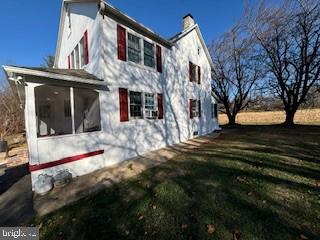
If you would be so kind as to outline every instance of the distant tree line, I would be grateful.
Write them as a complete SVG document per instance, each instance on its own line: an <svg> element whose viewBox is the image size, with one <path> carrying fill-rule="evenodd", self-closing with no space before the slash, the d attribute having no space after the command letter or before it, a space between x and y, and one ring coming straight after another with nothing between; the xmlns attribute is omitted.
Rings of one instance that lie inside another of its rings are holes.
<svg viewBox="0 0 320 240"><path fill-rule="evenodd" d="M284 110L286 114L285 125L294 125L294 115L299 108L314 107L319 107L320 88L320 3L316 0L286 0L279 6L269 6L263 2L259 3L257 7L247 6L243 17L233 28L209 46L214 64L212 71L212 89L218 100L223 106L223 111L227 114L230 124L235 124L236 115L243 110Z"/></svg>

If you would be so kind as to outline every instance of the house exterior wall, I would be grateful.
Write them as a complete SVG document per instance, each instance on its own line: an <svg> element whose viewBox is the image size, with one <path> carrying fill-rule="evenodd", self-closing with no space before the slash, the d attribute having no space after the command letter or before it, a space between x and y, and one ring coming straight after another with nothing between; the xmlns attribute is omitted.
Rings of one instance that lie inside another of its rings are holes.
<svg viewBox="0 0 320 240"><path fill-rule="evenodd" d="M68 69L68 57L80 41L86 31L88 32L89 52L89 64L84 67L89 72L94 74L98 76L100 71L98 68L100 65L99 61L101 52L100 51L100 39L101 27L100 23L101 16L98 12L97 4L92 2L86 3L82 2L70 3L65 5L66 13L70 12L71 29L71 33L69 35L68 24L68 14L65 15L63 23L62 22L63 29L61 33L61 41L59 55L56 68Z"/></svg>
<svg viewBox="0 0 320 240"><path fill-rule="evenodd" d="M211 103L215 101L211 96L211 84L210 65L195 29L181 39L170 50L162 45L163 72L159 73L154 69L127 61L118 60L117 49L117 22L107 16L103 18L89 7L90 14L85 13L86 17L70 15L76 20L72 21L79 29L75 27L69 39L63 34L60 57L58 63L58 67L67 68L67 57L87 28L89 32L89 46L90 62L84 69L108 82L109 91L99 90L100 98L101 122L101 131L97 132L66 135L60 136L37 138L34 103L34 89L38 84L30 84L26 87L27 109L27 125L28 141L30 148L30 164L42 164L77 155L95 151L104 150L103 154L73 162L31 172L33 186L40 174L47 174L53 176L63 169L68 169L74 177L89 173L98 169L112 165L141 154L167 146L195 137L194 132L204 135L209 133L218 128L217 120L212 118L212 112ZM164 119L131 119L127 122L120 122L119 97L119 87L134 91L158 94L163 93ZM189 60L201 67L202 75L201 84L189 81ZM189 99L201 99L202 109L202 117L190 119L189 106ZM81 15L84 6L76 4L71 8ZM129 31L151 42L152 40L133 32L132 30L124 26Z"/></svg>

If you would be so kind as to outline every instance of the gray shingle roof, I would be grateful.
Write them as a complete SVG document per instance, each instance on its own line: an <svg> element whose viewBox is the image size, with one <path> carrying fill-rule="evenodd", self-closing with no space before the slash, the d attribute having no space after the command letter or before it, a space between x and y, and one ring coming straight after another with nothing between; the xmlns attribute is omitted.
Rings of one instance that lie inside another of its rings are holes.
<svg viewBox="0 0 320 240"><path fill-rule="evenodd" d="M92 80L103 81L103 80L98 78L82 69L60 69L54 68L36 67L27 67L13 66L15 67L32 70L44 72L49 73L62 75L71 76L84 79L88 79Z"/></svg>

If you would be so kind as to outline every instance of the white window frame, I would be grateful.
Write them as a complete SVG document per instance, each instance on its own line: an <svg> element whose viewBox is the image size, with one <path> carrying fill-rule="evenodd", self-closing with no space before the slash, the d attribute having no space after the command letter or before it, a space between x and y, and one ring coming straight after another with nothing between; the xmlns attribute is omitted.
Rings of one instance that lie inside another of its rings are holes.
<svg viewBox="0 0 320 240"><path fill-rule="evenodd" d="M158 118L158 107L157 94L155 93L145 92L137 90L129 90L128 93L128 111L129 121L134 120L154 120ZM142 116L140 117L131 116L131 112L130 107L131 106L130 95L131 92L137 92L141 94L141 99L142 101L141 106L141 110ZM154 106L153 111L156 112L156 115L152 117L147 117L146 114L145 94L152 94L154 98Z"/></svg>
<svg viewBox="0 0 320 240"><path fill-rule="evenodd" d="M67 34L68 38L70 37L72 33L72 29L71 18L70 8L68 8L67 11L67 17L68 31L68 36Z"/></svg>
<svg viewBox="0 0 320 240"><path fill-rule="evenodd" d="M157 65L156 62L156 47L157 43L146 38L142 35L128 28L124 28L126 29L126 54L127 62L129 62L131 64L142 67L146 69L151 69L156 70ZM141 54L141 60L139 63L133 62L129 60L128 45L128 33L137 37L140 38L140 43L141 51L140 56ZM149 66L145 65L144 65L144 41L146 41L154 45L154 61L155 61L154 65L156 66L152 67Z"/></svg>
<svg viewBox="0 0 320 240"><path fill-rule="evenodd" d="M143 66L144 66L154 69L156 68L156 44L153 42L151 42L145 39L143 39L143 49L142 53L143 57L143 64L142 62ZM145 55L144 48L145 50L144 43L145 42L146 42L153 45L153 62L154 66L151 66L145 65L145 58L144 53Z"/></svg>
<svg viewBox="0 0 320 240"><path fill-rule="evenodd" d="M145 105L143 106L145 119L156 119L158 115L157 108L157 104L158 106L156 99L156 94L152 93L148 93L147 92L143 93L144 100L143 104ZM146 105L146 95L153 95L153 100L154 104L152 105ZM146 106L152 106L153 108L151 110L146 108ZM152 116L148 117L146 112L151 112L151 115Z"/></svg>
<svg viewBox="0 0 320 240"><path fill-rule="evenodd" d="M191 105L192 115L194 117L200 117L200 111L199 100L197 99L192 99L192 107ZM195 105L195 111L193 108L193 102L197 103Z"/></svg>
<svg viewBox="0 0 320 240"><path fill-rule="evenodd" d="M82 62L82 55L81 57L82 52L81 47L81 42L83 39L83 44L85 44L84 41L84 36L82 36L80 40L76 45L74 48L71 52L69 56L71 56L72 60L71 58L72 63L70 67L72 69L84 69L82 68L86 65ZM76 48L80 49L79 50L77 56L79 60L79 65L76 64L76 57L75 59L76 53Z"/></svg>
<svg viewBox="0 0 320 240"><path fill-rule="evenodd" d="M134 119L144 119L144 93L141 91L129 90L128 99L129 107L128 105L128 110L129 120ZM141 95L141 105L140 109L141 113L141 117L137 116L131 116L131 106L130 93L133 92L140 93Z"/></svg>
<svg viewBox="0 0 320 240"><path fill-rule="evenodd" d="M193 82L198 83L198 79L199 81L198 76L199 66L190 61L192 65L192 78L191 82Z"/></svg>
<svg viewBox="0 0 320 240"><path fill-rule="evenodd" d="M141 44L143 39L139 35L132 33L128 31L127 30L126 39L127 37L127 42L126 46L127 50L127 59L129 62L141 65L141 62L142 64L144 60L143 51L142 51L144 48L143 44ZM135 37L139 38L140 54L139 62L136 62L129 60L129 34Z"/></svg>

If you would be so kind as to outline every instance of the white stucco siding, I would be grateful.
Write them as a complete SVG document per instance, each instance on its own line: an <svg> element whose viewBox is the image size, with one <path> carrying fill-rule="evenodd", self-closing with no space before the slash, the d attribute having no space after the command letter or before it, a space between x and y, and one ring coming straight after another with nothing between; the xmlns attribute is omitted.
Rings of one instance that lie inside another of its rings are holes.
<svg viewBox="0 0 320 240"><path fill-rule="evenodd" d="M102 21L103 31L101 43L102 53L102 59L101 66L104 76L111 88L126 87L148 90L155 90L160 91L162 87L164 78L162 74L158 73L155 67L153 68L132 62L128 61L123 61L118 59L117 50L117 27L118 23L112 19L106 16ZM126 33L131 33L140 38L159 45L159 44L144 36L136 32L125 26L120 24L122 26L126 29ZM168 54L166 48L162 47L163 58L166 58Z"/></svg>
<svg viewBox="0 0 320 240"><path fill-rule="evenodd" d="M181 104L173 104L172 114L179 116L179 120L178 122L180 126L178 129L182 129L182 139L184 139L192 137L194 132L197 132L201 135L208 133L218 127L211 115L212 111L211 106L212 101L211 96L211 76L210 72L211 67L195 29L188 34L179 40L173 48L172 51L172 57L170 58L172 62L171 67L168 71L169 79L166 86L168 90L170 99L171 99L175 102L179 102ZM190 120L189 113L189 99L201 100L201 106L202 114L200 118L196 117ZM201 84L189 81L189 61L201 67ZM171 126L177 125L171 119ZM200 51L198 55L198 47Z"/></svg>
<svg viewBox="0 0 320 240"><path fill-rule="evenodd" d="M84 35L85 31L88 31L89 53L89 63L87 67L92 71L94 71L94 66L98 66L97 62L96 62L99 57L99 46L100 42L99 27L99 21L101 16L98 12L97 3L83 3L74 3L66 5L66 15L64 19L63 28L61 34L61 41L60 45L59 58L57 62L57 68L68 68L68 57L74 49ZM69 32L68 27L69 26L68 11L70 12L71 32Z"/></svg>

